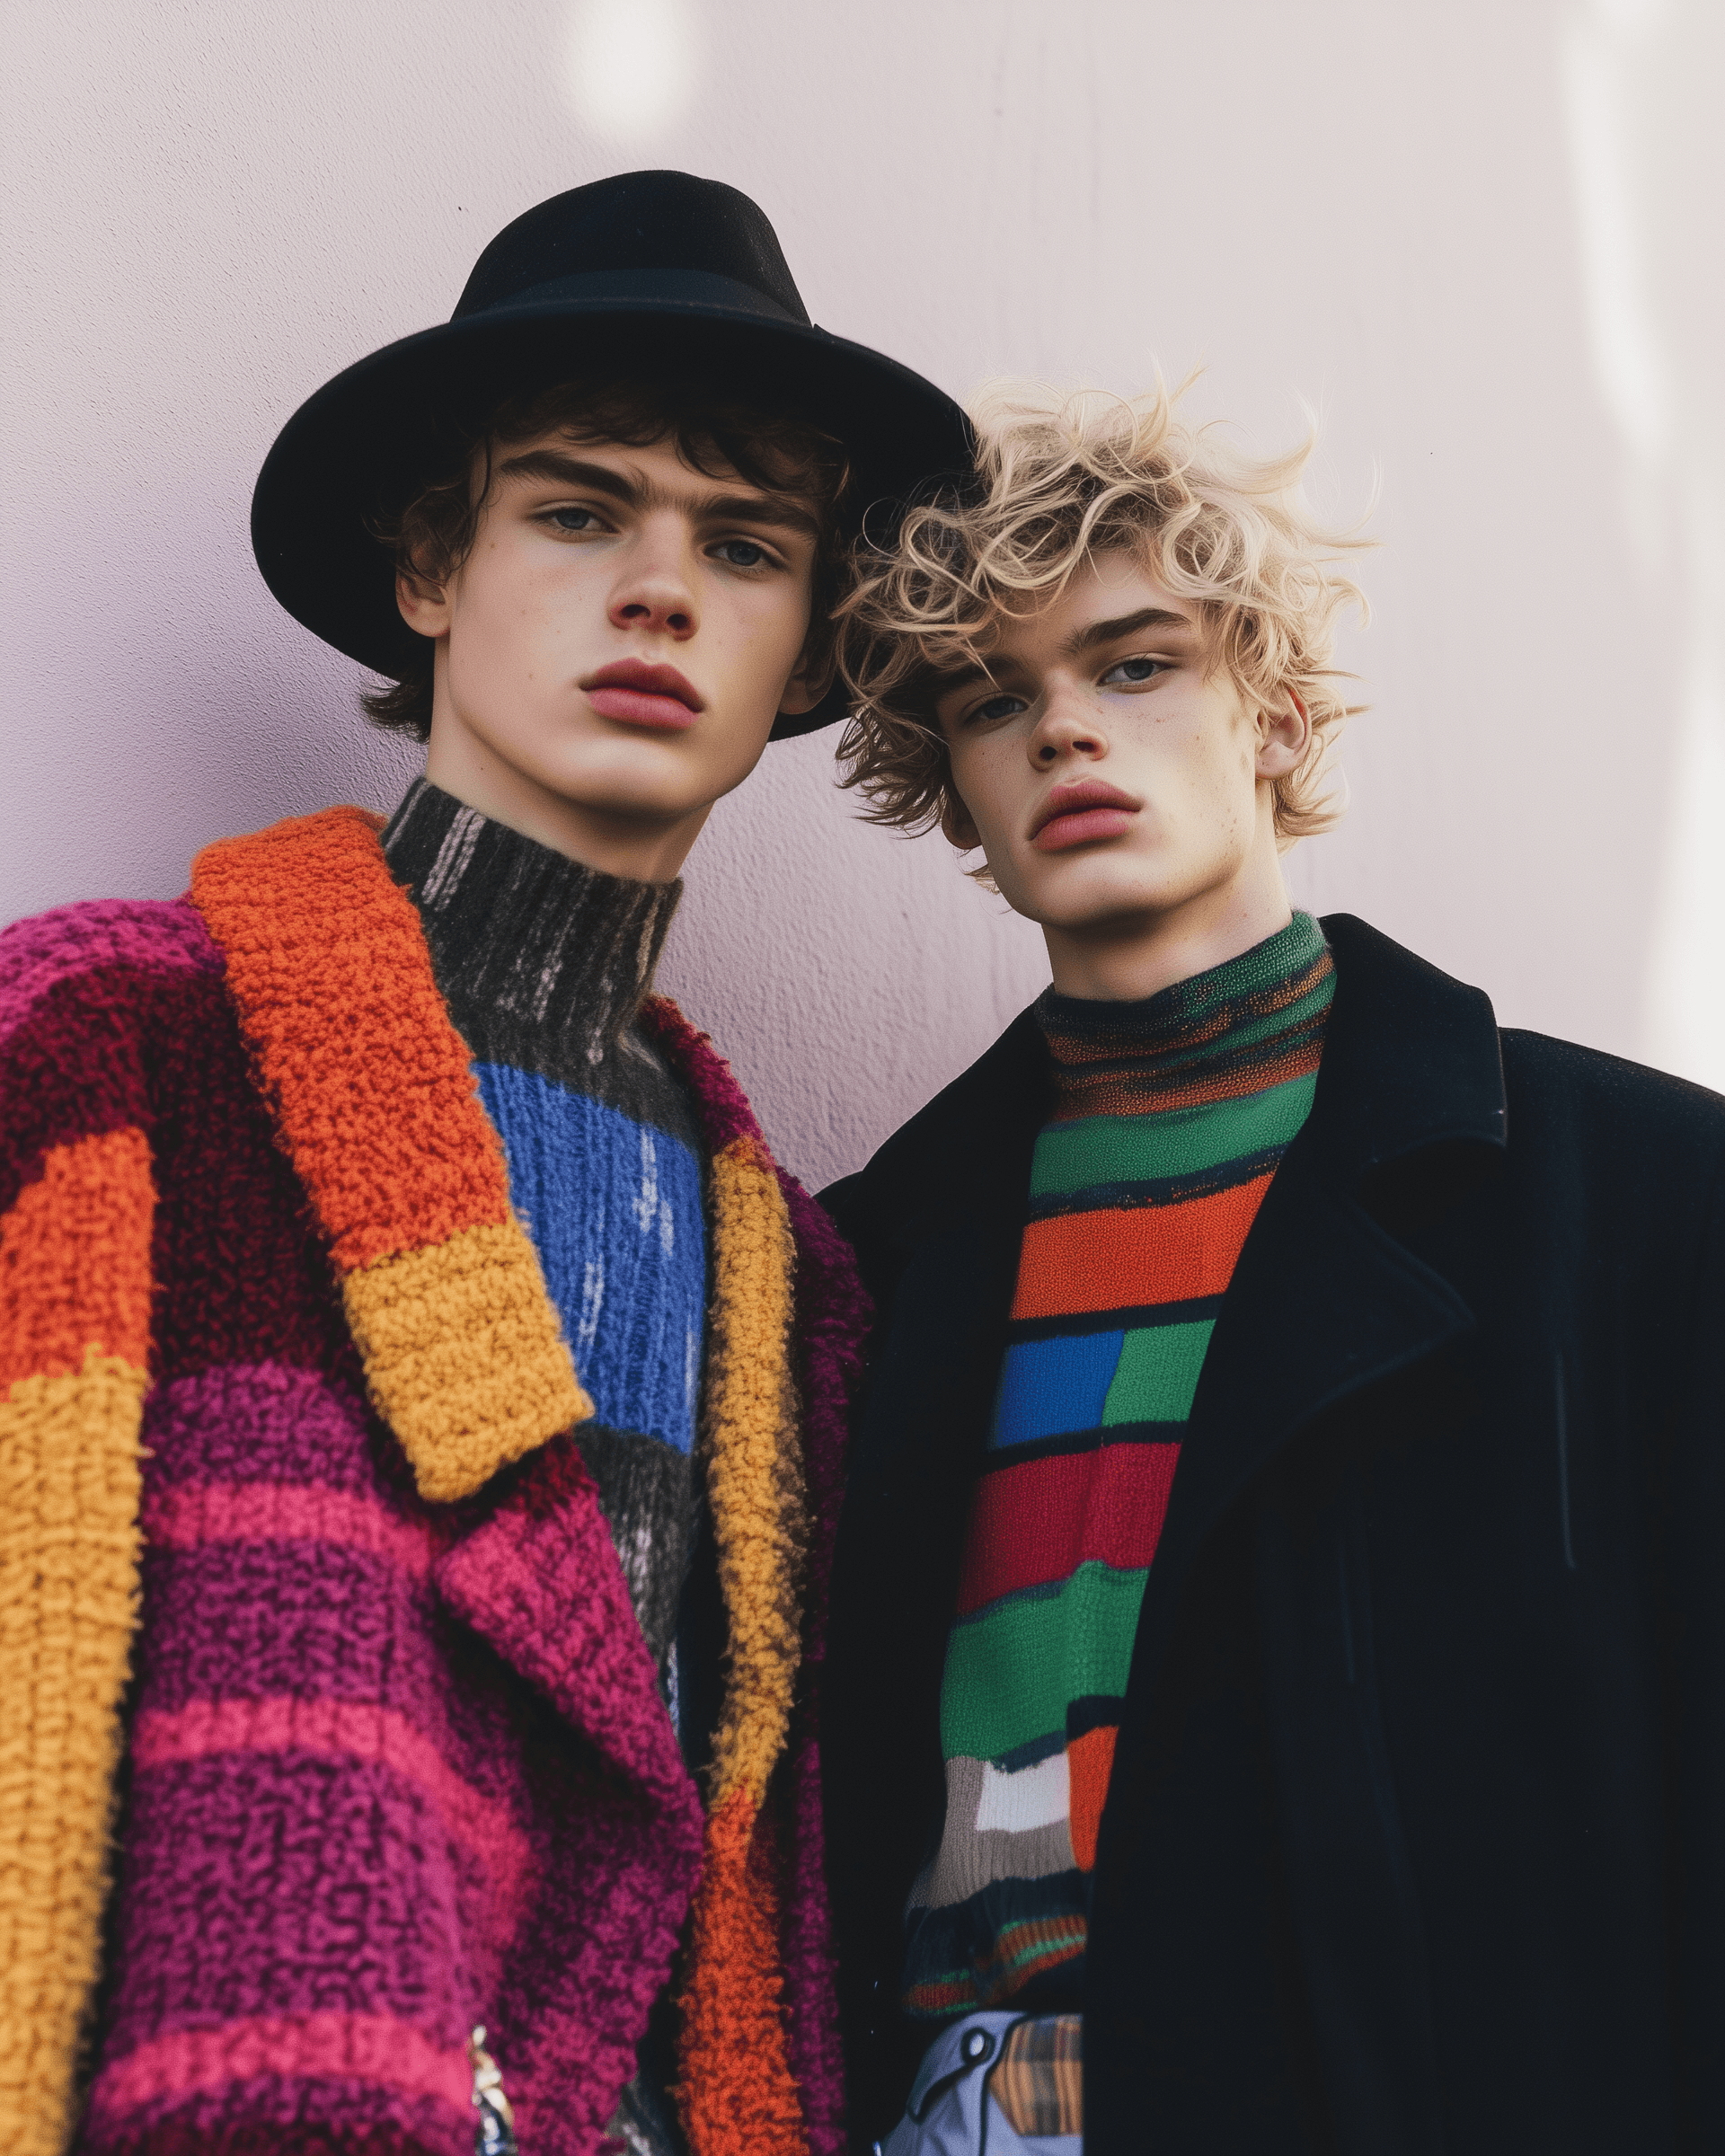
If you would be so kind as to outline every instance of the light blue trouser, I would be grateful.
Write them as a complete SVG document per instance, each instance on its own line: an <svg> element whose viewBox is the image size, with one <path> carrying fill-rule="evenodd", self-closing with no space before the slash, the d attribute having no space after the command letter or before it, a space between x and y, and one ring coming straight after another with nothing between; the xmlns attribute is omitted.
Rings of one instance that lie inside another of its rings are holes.
<svg viewBox="0 0 1725 2156"><path fill-rule="evenodd" d="M910 2091L906 2116L884 2143L875 2144L881 2156L1082 2156L1082 2135L1019 2136L987 2095L986 2077L1013 2027L1038 2017L1005 2011L973 2014L954 2024L931 2044Z"/></svg>

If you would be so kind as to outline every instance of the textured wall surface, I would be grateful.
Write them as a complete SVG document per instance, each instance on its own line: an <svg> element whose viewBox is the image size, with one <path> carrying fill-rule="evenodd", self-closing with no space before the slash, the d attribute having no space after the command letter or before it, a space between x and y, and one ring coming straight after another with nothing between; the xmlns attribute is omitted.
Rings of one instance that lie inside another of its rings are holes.
<svg viewBox="0 0 1725 2156"><path fill-rule="evenodd" d="M277 612L252 569L244 526L252 479L278 425L323 379L367 349L447 314L484 240L535 199L611 171L671 163L743 186L774 217L815 319L917 365L959 393L1001 371L1125 388L1205 362L1191 405L1275 447L1322 415L1314 491L1338 515L1376 499L1372 627L1347 647L1373 708L1349 738L1348 822L1292 858L1296 897L1356 911L1491 993L1502 1016L1725 1084L1725 849L1717 829L1725 785L1725 285L1719 278L1725 13L1711 0L6 0L4 677L7 795L0 919L81 896L171 894L203 840L342 797L389 806L411 766L356 717L356 672ZM961 879L938 837L907 845L860 826L831 785L830 736L776 747L697 844L666 979L732 1057L785 1157L813 1180L844 1170L975 1055L1047 976L1039 936Z"/></svg>

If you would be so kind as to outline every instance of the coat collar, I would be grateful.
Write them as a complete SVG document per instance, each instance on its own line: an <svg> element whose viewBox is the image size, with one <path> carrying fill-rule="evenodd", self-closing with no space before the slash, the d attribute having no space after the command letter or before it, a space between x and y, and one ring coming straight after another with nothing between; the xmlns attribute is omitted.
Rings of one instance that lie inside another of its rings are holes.
<svg viewBox="0 0 1725 2156"><path fill-rule="evenodd" d="M465 1047L448 1018L413 906L391 878L377 840L378 818L342 807L209 846L194 862L190 894L225 960L226 980L278 1133L325 1234L370 1395L411 1462L421 1496L443 1503L473 1495L501 1468L593 1413L575 1374L529 1238L511 1210L502 1146L480 1102Z"/></svg>

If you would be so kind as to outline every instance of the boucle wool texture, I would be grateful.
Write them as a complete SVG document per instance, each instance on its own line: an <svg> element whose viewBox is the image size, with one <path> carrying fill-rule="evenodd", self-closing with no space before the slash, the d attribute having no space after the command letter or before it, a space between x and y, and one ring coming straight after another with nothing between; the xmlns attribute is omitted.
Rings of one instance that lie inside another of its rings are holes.
<svg viewBox="0 0 1725 2156"><path fill-rule="evenodd" d="M216 849L199 862L190 903L65 908L0 937L0 1236L7 1507L0 1536L0 1966L10 2039L0 2072L0 2132L14 2152L140 2150L472 2150L468 2035L482 2021L533 2156L597 2150L702 1878L686 1960L687 2123L697 2156L781 2147L836 2156L842 2138L813 1744L831 1524L865 1312L847 1257L773 1163L726 1066L666 1003L647 1017L701 1120L714 1188L712 1345L701 1426L733 1657L705 1826L572 1425L585 1403L528 1240L509 1212L500 1152L435 983L412 906L389 878L370 818L337 810ZM132 1684L124 1819L112 1889L104 1889L129 1646ZM111 1956L85 2090L73 2086L104 1935Z"/></svg>

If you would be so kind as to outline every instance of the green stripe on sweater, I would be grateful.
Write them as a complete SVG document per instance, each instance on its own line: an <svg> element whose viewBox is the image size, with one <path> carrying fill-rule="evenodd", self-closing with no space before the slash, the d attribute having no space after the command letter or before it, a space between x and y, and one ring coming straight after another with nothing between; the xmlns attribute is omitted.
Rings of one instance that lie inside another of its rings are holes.
<svg viewBox="0 0 1725 2156"><path fill-rule="evenodd" d="M1031 1181L1031 1196L1070 1195L1095 1186L1154 1180L1198 1171L1289 1144L1309 1113L1316 1082L1314 1073L1255 1094L1163 1112L1127 1117L1100 1116L1044 1128L1036 1144Z"/></svg>
<svg viewBox="0 0 1725 2156"><path fill-rule="evenodd" d="M1067 1702L1079 1697L1123 1696L1147 1569L1118 1570L1095 1561L1082 1566L1055 1590L1010 1596L975 1619L960 1621L950 1636L942 1697L941 1737L943 1757L968 1756L993 1760L1038 1738L1065 1731Z"/></svg>
<svg viewBox="0 0 1725 2156"><path fill-rule="evenodd" d="M1216 1321L1205 1321L1128 1330L1104 1404L1101 1423L1104 1427L1136 1422L1184 1422L1189 1417Z"/></svg>

